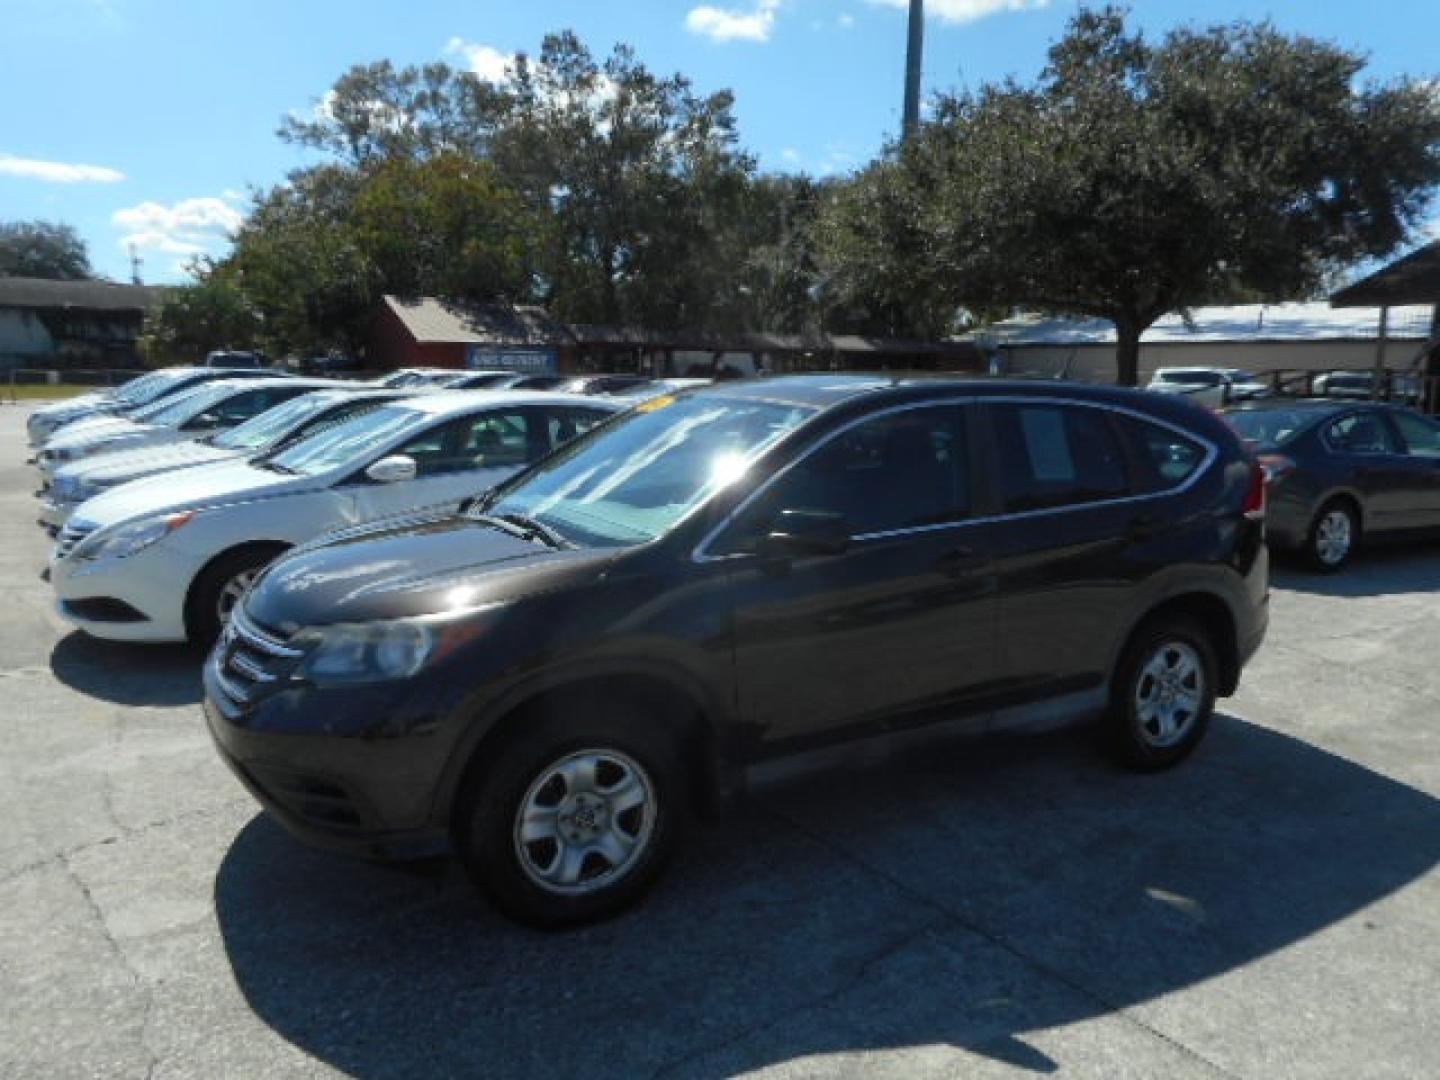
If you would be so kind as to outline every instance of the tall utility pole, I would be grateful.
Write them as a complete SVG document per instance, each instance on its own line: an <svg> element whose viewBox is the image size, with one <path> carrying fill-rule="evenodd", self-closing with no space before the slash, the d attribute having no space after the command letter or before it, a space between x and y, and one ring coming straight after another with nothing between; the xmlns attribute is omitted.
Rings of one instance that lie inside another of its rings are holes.
<svg viewBox="0 0 1440 1080"><path fill-rule="evenodd" d="M910 0L902 137L907 138L918 128L921 77L922 72L924 24L923 0Z"/></svg>

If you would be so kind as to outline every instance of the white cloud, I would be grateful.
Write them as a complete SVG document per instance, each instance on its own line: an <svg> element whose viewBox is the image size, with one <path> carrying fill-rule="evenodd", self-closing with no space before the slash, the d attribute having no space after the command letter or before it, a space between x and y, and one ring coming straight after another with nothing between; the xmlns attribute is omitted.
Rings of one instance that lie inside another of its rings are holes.
<svg viewBox="0 0 1440 1080"><path fill-rule="evenodd" d="M795 149L791 147L786 147L781 150L781 159L788 165L796 166L800 164L802 160L801 154Z"/></svg>
<svg viewBox="0 0 1440 1080"><path fill-rule="evenodd" d="M230 236L243 224L244 216L221 197L196 197L181 200L168 205L148 200L135 206L118 210L112 216L112 222L124 231L120 240L121 247L132 244L141 249L188 256L213 251L230 240Z"/></svg>
<svg viewBox="0 0 1440 1080"><path fill-rule="evenodd" d="M515 59L513 52L508 54L485 44L470 42L456 36L447 41L444 53L463 57L472 73L482 79L493 83L502 84L509 81L511 68Z"/></svg>
<svg viewBox="0 0 1440 1080"><path fill-rule="evenodd" d="M693 8L686 17L686 29L717 42L743 40L763 43L769 40L781 0L757 0L753 9L748 11L704 5Z"/></svg>
<svg viewBox="0 0 1440 1080"><path fill-rule="evenodd" d="M24 158L0 152L0 174L16 176L56 183L79 183L83 182L112 183L123 181L125 177L123 173L110 167L85 164L76 164Z"/></svg>
<svg viewBox="0 0 1440 1080"><path fill-rule="evenodd" d="M957 24L975 21L998 13L1036 10L1048 7L1051 0L929 0L926 6L927 15L936 17L945 22ZM908 10L910 0L867 0L873 4Z"/></svg>
<svg viewBox="0 0 1440 1080"><path fill-rule="evenodd" d="M837 21L838 25L842 28L847 29L854 27L856 21L854 16L847 12L839 15Z"/></svg>

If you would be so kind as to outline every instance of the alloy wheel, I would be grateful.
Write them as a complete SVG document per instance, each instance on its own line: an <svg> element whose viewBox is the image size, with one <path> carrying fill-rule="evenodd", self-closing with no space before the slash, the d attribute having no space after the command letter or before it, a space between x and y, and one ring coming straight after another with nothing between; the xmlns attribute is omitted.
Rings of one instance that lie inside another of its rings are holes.
<svg viewBox="0 0 1440 1080"><path fill-rule="evenodd" d="M1344 561L1349 554L1353 541L1353 524L1349 513L1342 509L1336 508L1326 512L1317 523L1314 542L1315 554L1319 561L1326 566L1335 566Z"/></svg>
<svg viewBox="0 0 1440 1080"><path fill-rule="evenodd" d="M635 867L647 849L654 830L658 808L654 785L645 769L627 754L611 749L588 749L569 754L543 769L522 798L513 829L514 849L523 872L537 886L555 894L584 895L612 885Z"/></svg>
<svg viewBox="0 0 1440 1080"><path fill-rule="evenodd" d="M1183 641L1171 640L1156 647L1140 669L1134 692L1134 705L1141 736L1147 744L1158 749L1171 747L1183 740L1199 716L1205 697L1205 674L1201 659L1195 648Z"/></svg>
<svg viewBox="0 0 1440 1080"><path fill-rule="evenodd" d="M216 612L219 622L222 627L228 623L235 606L239 603L260 573L261 568L257 567L240 572L229 579L219 592L216 605Z"/></svg>

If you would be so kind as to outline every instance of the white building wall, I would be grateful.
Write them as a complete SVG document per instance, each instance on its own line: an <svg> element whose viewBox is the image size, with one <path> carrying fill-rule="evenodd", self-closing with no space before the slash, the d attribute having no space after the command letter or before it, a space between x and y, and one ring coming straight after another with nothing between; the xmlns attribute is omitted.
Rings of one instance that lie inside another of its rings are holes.
<svg viewBox="0 0 1440 1080"><path fill-rule="evenodd" d="M1258 375L1277 369L1318 372L1348 368L1371 368L1376 364L1377 345L1376 341L1244 342L1235 343L1213 342L1141 344L1139 379L1142 385L1149 381L1156 368L1189 366L1239 368ZM1026 345L1002 346L1007 373L1056 377L1068 367L1069 377L1087 381L1112 382L1115 374L1115 346L1110 344L1074 346L1062 345ZM1384 365L1395 369L1409 367L1426 343L1412 339L1386 341Z"/></svg>

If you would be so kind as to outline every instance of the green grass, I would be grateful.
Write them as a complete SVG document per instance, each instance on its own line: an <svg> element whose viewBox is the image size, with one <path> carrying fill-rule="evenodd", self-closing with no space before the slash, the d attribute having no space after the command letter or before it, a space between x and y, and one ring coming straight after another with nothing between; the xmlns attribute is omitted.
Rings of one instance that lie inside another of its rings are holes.
<svg viewBox="0 0 1440 1080"><path fill-rule="evenodd" d="M35 384L20 384L12 386L7 382L0 378L0 402L21 401L42 401L57 400L75 396L97 388L88 386Z"/></svg>

